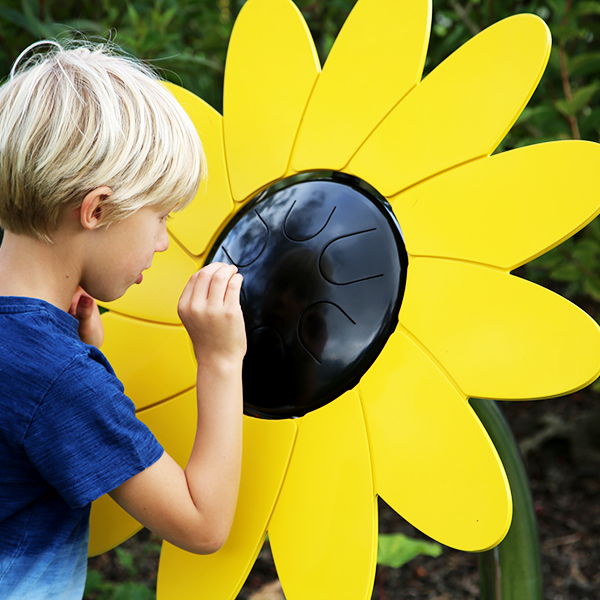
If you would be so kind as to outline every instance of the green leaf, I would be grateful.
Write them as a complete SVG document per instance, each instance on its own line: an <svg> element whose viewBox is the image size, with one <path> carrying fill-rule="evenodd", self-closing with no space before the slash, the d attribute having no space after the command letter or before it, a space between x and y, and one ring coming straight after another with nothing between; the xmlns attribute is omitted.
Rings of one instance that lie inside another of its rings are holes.
<svg viewBox="0 0 600 600"><path fill-rule="evenodd" d="M440 556L442 552L442 548L438 543L424 541L411 538L405 535L397 533L398 534L379 534L379 540L378 555L377 562L382 565L397 568L403 565L419 555L424 555L436 557Z"/></svg>
<svg viewBox="0 0 600 600"><path fill-rule="evenodd" d="M556 118L556 114L554 110L551 106L543 105L537 105L539 106L526 107L522 112L517 121L518 124L522 124L534 119L547 116L552 118Z"/></svg>
<svg viewBox="0 0 600 600"><path fill-rule="evenodd" d="M103 575L98 571L90 569L87 574L84 593L84 598L90 594L94 594L94 597L101 599L108 597L114 588L113 584L104 580Z"/></svg>
<svg viewBox="0 0 600 600"><path fill-rule="evenodd" d="M560 100L556 101L555 105L558 111L567 116L575 116L581 109L589 104L596 92L600 87L600 83L594 82L576 90L571 100Z"/></svg>
<svg viewBox="0 0 600 600"><path fill-rule="evenodd" d="M585 29L579 28L574 25L560 23L562 24L556 24L552 26L552 38L559 41L559 42L566 43L571 40L576 39L584 39L587 32Z"/></svg>
<svg viewBox="0 0 600 600"><path fill-rule="evenodd" d="M142 584L138 583L126 583L117 587L111 600L155 600L155 593L150 590L149 588Z"/></svg>
<svg viewBox="0 0 600 600"><path fill-rule="evenodd" d="M221 74L224 70L224 65L212 60L202 57L203 56L188 54L183 52L170 58L170 61L176 64L181 63L185 63L193 65L202 66L213 70Z"/></svg>
<svg viewBox="0 0 600 600"><path fill-rule="evenodd" d="M600 52L591 52L587 53L583 53L575 56L568 61L568 69L571 76L594 75L598 74L598 66L600 63Z"/></svg>
<svg viewBox="0 0 600 600"><path fill-rule="evenodd" d="M134 563L134 555L129 551L121 547L114 548L117 556L118 561L123 568L127 570L130 575L134 575L136 570Z"/></svg>
<svg viewBox="0 0 600 600"><path fill-rule="evenodd" d="M4 6L0 4L0 18L6 19L8 21L21 28L29 30L30 26L29 20L20 12L8 7Z"/></svg>
<svg viewBox="0 0 600 600"><path fill-rule="evenodd" d="M557 16L561 16L565 13L566 5L566 0L547 0L547 2L556 14Z"/></svg>
<svg viewBox="0 0 600 600"><path fill-rule="evenodd" d="M576 265L571 262L567 263L564 263L557 267L551 270L550 275L551 278L557 281L564 282L575 282L581 280L581 273L579 269Z"/></svg>
<svg viewBox="0 0 600 600"><path fill-rule="evenodd" d="M87 19L72 19L64 22L65 29L68 31L69 30L76 35L80 32L84 32L101 34L106 28L98 22Z"/></svg>
<svg viewBox="0 0 600 600"><path fill-rule="evenodd" d="M583 287L583 291L590 297L597 302L600 302L600 283L597 277L589 277L584 280Z"/></svg>
<svg viewBox="0 0 600 600"><path fill-rule="evenodd" d="M592 1L588 1L584 2L579 2L575 3L571 11L572 15L575 17L590 15L600 15L600 2Z"/></svg>

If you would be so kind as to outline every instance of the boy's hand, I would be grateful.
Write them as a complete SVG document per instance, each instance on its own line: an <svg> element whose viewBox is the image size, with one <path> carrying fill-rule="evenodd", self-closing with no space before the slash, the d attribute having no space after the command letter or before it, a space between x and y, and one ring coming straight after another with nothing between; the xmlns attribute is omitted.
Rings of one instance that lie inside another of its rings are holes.
<svg viewBox="0 0 600 600"><path fill-rule="evenodd" d="M69 311L69 313L79 321L79 326L78 331L80 339L85 343L100 348L104 340L104 328L96 301L80 287L78 287L72 301Z"/></svg>
<svg viewBox="0 0 600 600"><path fill-rule="evenodd" d="M178 313L191 338L199 363L204 359L237 361L242 359L246 351L246 338L243 317L240 305L240 292L243 279L237 271L237 267L221 263L211 263L193 275L183 291L178 306Z"/></svg>

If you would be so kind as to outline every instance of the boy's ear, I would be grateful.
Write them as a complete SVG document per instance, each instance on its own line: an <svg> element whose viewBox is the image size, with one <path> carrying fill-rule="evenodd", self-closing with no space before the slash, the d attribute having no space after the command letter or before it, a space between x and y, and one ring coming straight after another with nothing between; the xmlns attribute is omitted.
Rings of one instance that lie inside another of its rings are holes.
<svg viewBox="0 0 600 600"><path fill-rule="evenodd" d="M114 192L107 186L101 186L88 193L81 204L80 211L80 222L84 229L91 230L96 229L102 222L104 202Z"/></svg>

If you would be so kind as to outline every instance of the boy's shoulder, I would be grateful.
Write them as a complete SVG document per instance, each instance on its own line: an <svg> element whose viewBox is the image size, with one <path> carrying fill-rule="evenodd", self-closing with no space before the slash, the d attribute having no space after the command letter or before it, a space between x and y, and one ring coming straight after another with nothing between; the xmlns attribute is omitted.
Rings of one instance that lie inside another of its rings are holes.
<svg viewBox="0 0 600 600"><path fill-rule="evenodd" d="M0 297L0 380L0 397L7 397L8 390L28 389L27 396L34 401L41 399L47 390L62 372L75 362L80 365L89 359L91 365L100 365L113 375L112 369L100 351L81 342L78 335L78 324L75 318L47 302L35 298L9 297Z"/></svg>
<svg viewBox="0 0 600 600"><path fill-rule="evenodd" d="M82 344L78 338L77 327L77 321L70 315L45 301L36 298L0 296L0 352L8 356L12 355L15 361L22 357L26 357L38 361L55 358L59 361L62 356L67 356L81 349Z"/></svg>

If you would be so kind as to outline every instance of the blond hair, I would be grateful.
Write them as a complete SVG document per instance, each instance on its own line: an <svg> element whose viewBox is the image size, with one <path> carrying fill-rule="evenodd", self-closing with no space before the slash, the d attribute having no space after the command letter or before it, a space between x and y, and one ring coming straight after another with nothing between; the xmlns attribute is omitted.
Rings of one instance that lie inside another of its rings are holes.
<svg viewBox="0 0 600 600"><path fill-rule="evenodd" d="M192 200L206 171L206 160L196 129L178 102L150 69L135 60L118 54L107 44L77 43L65 49L56 42L43 42L52 45L51 50L41 55L36 53L21 65L19 56L8 81L0 88L0 225L10 231L49 240L65 207L77 207L90 191L106 185L114 192L104 202L102 216L105 225L122 219L147 205L161 209L182 208Z"/></svg>

